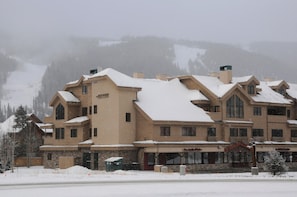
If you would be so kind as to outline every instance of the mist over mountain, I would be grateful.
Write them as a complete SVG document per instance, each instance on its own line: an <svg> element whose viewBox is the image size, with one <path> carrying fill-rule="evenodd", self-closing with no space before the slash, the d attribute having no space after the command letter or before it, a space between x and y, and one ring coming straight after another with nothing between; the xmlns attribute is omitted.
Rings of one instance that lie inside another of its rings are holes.
<svg viewBox="0 0 297 197"><path fill-rule="evenodd" d="M258 79L263 80L268 77L274 80L283 79L289 82L296 82L296 78L294 72L296 72L295 64L296 60L297 47L296 43L264 42L253 43L247 46L243 46L227 44L184 40L178 40L149 36L144 37L124 37L118 40L102 38L78 37L63 37L47 39L37 39L31 42L22 41L16 42L13 38L10 43L8 38L0 39L2 41L0 57L1 72L0 79L2 80L1 87L7 82L7 78L11 72L16 71L21 68L20 61L16 61L15 57L21 58L23 62L42 66L42 73L31 73L34 75L42 75L41 78L40 90L35 95L31 105L35 113L40 117L50 113L48 106L49 101L56 91L63 89L65 84L78 79L84 74L89 74L90 70L96 68L100 70L109 67L113 68L130 76L135 72L142 72L148 78L153 78L158 74L165 74L169 76L173 76L185 74L207 75L212 72L217 72L220 66L229 64L233 66L233 75L238 76L255 75ZM48 65L44 73L44 65ZM2 99L4 95L0 93ZM21 79L18 80L22 83Z"/></svg>

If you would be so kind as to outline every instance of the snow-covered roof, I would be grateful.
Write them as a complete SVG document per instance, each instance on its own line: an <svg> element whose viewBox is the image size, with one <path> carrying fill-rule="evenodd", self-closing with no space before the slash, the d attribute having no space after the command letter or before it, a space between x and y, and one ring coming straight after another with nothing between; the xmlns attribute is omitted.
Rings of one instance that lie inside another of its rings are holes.
<svg viewBox="0 0 297 197"><path fill-rule="evenodd" d="M59 93L65 101L68 102L75 102L79 103L81 101L71 93L67 91L58 91L58 95Z"/></svg>
<svg viewBox="0 0 297 197"><path fill-rule="evenodd" d="M232 83L243 83L248 81L254 76L252 75L248 75L250 76L237 77L233 77L232 79Z"/></svg>
<svg viewBox="0 0 297 197"><path fill-rule="evenodd" d="M263 82L267 84L266 85L270 87L278 86L284 81L282 80L277 80L275 81L267 81Z"/></svg>
<svg viewBox="0 0 297 197"><path fill-rule="evenodd" d="M93 144L93 141L90 139L87 140L79 143L79 144L84 145L88 145Z"/></svg>
<svg viewBox="0 0 297 197"><path fill-rule="evenodd" d="M137 84L136 82L135 84L135 79L129 76L115 70L111 68L107 68L91 76L90 75L90 79L97 77L99 77L108 76L117 86L122 87L129 87L140 88Z"/></svg>
<svg viewBox="0 0 297 197"><path fill-rule="evenodd" d="M256 86L262 90L256 95L252 97L255 102L263 102L279 104L290 104L291 102L291 100L287 99L282 95L276 92L269 87L266 82L260 82L260 85Z"/></svg>
<svg viewBox="0 0 297 197"><path fill-rule="evenodd" d="M205 111L191 103L191 100L193 100L193 94L196 94L194 99L198 99L202 98L200 91L192 91L186 88L178 79L174 79L170 81L164 81L153 79L137 79L138 83L142 89L138 93L138 99L135 103L154 121L176 121L199 122L214 122L210 117Z"/></svg>
<svg viewBox="0 0 297 197"><path fill-rule="evenodd" d="M107 159L106 158L105 162L113 162L118 161L124 158L122 157L111 157Z"/></svg>
<svg viewBox="0 0 297 197"><path fill-rule="evenodd" d="M287 120L288 124L297 125L297 120Z"/></svg>
<svg viewBox="0 0 297 197"><path fill-rule="evenodd" d="M185 145L202 144L209 144L207 145L216 144L230 144L230 142L220 141L159 141L149 140L146 140L142 141L135 141L134 144L145 144L150 145L161 144L165 145L163 144L170 144L181 145Z"/></svg>
<svg viewBox="0 0 297 197"><path fill-rule="evenodd" d="M37 127L38 126L44 133L53 133L53 129L51 128L45 128L48 127L52 127L53 125L54 124L46 123L35 123Z"/></svg>
<svg viewBox="0 0 297 197"><path fill-rule="evenodd" d="M297 99L297 84L289 83L289 89L286 90L286 91L290 97L291 96L293 98Z"/></svg>
<svg viewBox="0 0 297 197"><path fill-rule="evenodd" d="M193 75L194 78L206 87L215 95L218 97L222 97L231 89L238 84L235 83L227 84L225 84L216 77L207 76L203 76Z"/></svg>
<svg viewBox="0 0 297 197"><path fill-rule="evenodd" d="M82 117L77 117L67 121L64 123L81 123L90 119L86 116L80 116Z"/></svg>

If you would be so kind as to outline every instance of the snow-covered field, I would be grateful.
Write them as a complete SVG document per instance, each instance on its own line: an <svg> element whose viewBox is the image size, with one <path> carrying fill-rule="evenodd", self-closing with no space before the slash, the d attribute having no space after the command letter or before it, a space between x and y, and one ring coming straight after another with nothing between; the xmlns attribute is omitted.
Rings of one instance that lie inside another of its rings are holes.
<svg viewBox="0 0 297 197"><path fill-rule="evenodd" d="M297 192L297 172L289 172L283 175L274 177L267 173L261 173L257 176L253 176L249 173L196 174L187 174L184 176L177 173L160 173L149 171L117 171L113 172L97 171L92 171L82 167L75 166L65 170L57 169L43 169L43 167L20 168L16 168L13 173L8 171L0 175L0 196L19 196L26 197L37 196L48 197L69 196L73 197L118 196L124 197L131 196L222 196L253 196L272 197L277 196L287 197L296 196Z"/></svg>

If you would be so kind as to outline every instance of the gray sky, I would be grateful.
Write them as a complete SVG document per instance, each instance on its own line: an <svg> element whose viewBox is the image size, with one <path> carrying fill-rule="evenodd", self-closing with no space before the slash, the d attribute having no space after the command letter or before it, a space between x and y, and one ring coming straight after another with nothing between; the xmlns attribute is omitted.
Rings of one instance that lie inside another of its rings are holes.
<svg viewBox="0 0 297 197"><path fill-rule="evenodd" d="M244 43L255 41L297 41L297 0L0 0L0 30L10 34L23 35L31 35L35 36L40 35L63 35L68 34L94 36L112 38L119 38L123 36L140 36L149 35L160 36L179 39L186 39L202 41Z"/></svg>

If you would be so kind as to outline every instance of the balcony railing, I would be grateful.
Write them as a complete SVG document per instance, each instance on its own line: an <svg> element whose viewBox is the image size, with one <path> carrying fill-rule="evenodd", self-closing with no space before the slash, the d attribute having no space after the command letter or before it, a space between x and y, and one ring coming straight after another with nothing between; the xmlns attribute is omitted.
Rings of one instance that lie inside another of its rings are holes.
<svg viewBox="0 0 297 197"><path fill-rule="evenodd" d="M282 137L272 137L272 141L275 141L280 142L284 141L284 138Z"/></svg>

